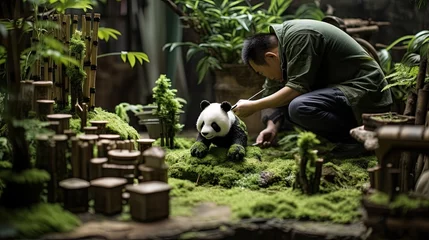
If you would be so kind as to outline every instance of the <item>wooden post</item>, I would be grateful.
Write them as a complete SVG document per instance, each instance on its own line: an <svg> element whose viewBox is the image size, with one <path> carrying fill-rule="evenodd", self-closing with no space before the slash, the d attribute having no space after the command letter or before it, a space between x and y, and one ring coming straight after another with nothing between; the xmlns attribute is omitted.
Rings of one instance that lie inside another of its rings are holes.
<svg viewBox="0 0 429 240"><path fill-rule="evenodd" d="M55 165L57 177L56 181L61 181L67 178L68 174L67 173L67 163L66 159L67 141L67 136L62 134L63 135L55 135L53 136L53 140L55 144ZM57 201L62 202L63 200L62 192L58 191L57 197Z"/></svg>
<svg viewBox="0 0 429 240"><path fill-rule="evenodd" d="M33 82L35 81L30 80L20 81L21 88L20 86L20 100L22 103L21 115L24 119L28 117L28 113L35 108L33 105L34 87Z"/></svg>
<svg viewBox="0 0 429 240"><path fill-rule="evenodd" d="M33 81L34 88L33 105L32 103L33 109L34 110L35 110L37 102L37 100L52 100L51 94L52 84L53 86L52 82L46 81L35 81L34 83Z"/></svg>
<svg viewBox="0 0 429 240"><path fill-rule="evenodd" d="M103 134L105 133L105 129L108 122L109 121L98 120L94 120L90 121L91 122L89 123L93 126L97 127L98 131L97 130L97 134Z"/></svg>
<svg viewBox="0 0 429 240"><path fill-rule="evenodd" d="M426 117L428 104L429 90L421 89L419 89L418 92L417 104L415 118L415 125L424 125L425 123L425 119Z"/></svg>
<svg viewBox="0 0 429 240"><path fill-rule="evenodd" d="M90 154L90 150L89 145L87 142L83 142L79 143L79 149L80 157L79 155L81 165L80 174L81 178L87 180L89 180L89 162L91 158Z"/></svg>
<svg viewBox="0 0 429 240"><path fill-rule="evenodd" d="M106 163L107 163L108 159L106 158L94 158L90 160L90 180L92 180L97 179L102 177L102 165Z"/></svg>
<svg viewBox="0 0 429 240"><path fill-rule="evenodd" d="M324 160L322 159L317 159L315 163L316 164L315 169L314 179L313 184L313 189L314 189L312 194L315 194L319 192L320 185L320 181L322 174L322 168Z"/></svg>
<svg viewBox="0 0 429 240"><path fill-rule="evenodd" d="M47 115L53 114L54 112L54 105L55 101L53 100L37 100L36 113L37 117L42 121L46 121L48 120Z"/></svg>
<svg viewBox="0 0 429 240"><path fill-rule="evenodd" d="M98 32L100 19L100 15L99 13L95 13L94 15L94 19L92 35L92 43L90 59L91 65L91 69L90 90L90 109L94 109L95 107L95 102L96 82L97 58L98 46Z"/></svg>
<svg viewBox="0 0 429 240"><path fill-rule="evenodd" d="M372 168L368 168L367 170L369 175L369 178L370 188L374 189L375 185L375 172L374 170L376 169Z"/></svg>
<svg viewBox="0 0 429 240"><path fill-rule="evenodd" d="M373 188L377 190L380 190L380 173L381 169L380 166L377 166L373 168L374 170L374 186Z"/></svg>
<svg viewBox="0 0 429 240"><path fill-rule="evenodd" d="M89 104L90 96L90 89L91 69L91 63L90 59L91 47L91 13L86 13L85 20L85 32L81 32L84 34L85 38L86 52L84 60L84 70L86 74L86 78L84 79L83 90L83 102Z"/></svg>
<svg viewBox="0 0 429 240"><path fill-rule="evenodd" d="M80 150L79 141L77 137L71 137L72 148L71 157L72 175L75 178L81 178L81 164L80 155L81 157Z"/></svg>
<svg viewBox="0 0 429 240"><path fill-rule="evenodd" d="M49 146L49 155L48 160L49 164L49 168L48 172L50 173L50 180L48 183L48 196L47 200L49 203L53 203L57 202L58 190L58 177L55 160L56 158L56 151L54 142L50 141L48 142Z"/></svg>

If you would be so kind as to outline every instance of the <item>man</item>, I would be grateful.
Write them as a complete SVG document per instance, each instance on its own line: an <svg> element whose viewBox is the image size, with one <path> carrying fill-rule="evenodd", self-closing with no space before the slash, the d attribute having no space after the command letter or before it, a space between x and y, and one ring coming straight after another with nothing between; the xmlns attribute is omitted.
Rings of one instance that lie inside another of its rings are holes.
<svg viewBox="0 0 429 240"><path fill-rule="evenodd" d="M264 146L268 146L273 143L280 128L286 121L291 123L325 138L335 143L340 143L333 152L338 157L351 157L353 153L362 152L363 146L356 141L350 136L349 130L361 124L361 113L389 112L392 101L390 90L381 91L387 83L380 67L356 41L340 29L332 25L321 21L309 20L291 20L283 23L272 25L269 33L259 34L249 38L245 41L242 51L242 56L244 63L249 65L254 71L266 77L264 97L257 100L240 100L234 110L239 117L245 117L262 110L263 120L267 127L258 136L256 142Z"/></svg>

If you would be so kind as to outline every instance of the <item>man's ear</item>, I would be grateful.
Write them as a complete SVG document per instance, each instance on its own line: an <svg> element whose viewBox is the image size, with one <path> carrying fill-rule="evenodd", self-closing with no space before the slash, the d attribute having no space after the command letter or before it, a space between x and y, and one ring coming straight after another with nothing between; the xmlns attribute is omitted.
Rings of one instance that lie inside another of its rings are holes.
<svg viewBox="0 0 429 240"><path fill-rule="evenodd" d="M269 51L267 51L267 53L266 51L264 55L266 62L267 62L274 59L278 58L278 57L277 53Z"/></svg>

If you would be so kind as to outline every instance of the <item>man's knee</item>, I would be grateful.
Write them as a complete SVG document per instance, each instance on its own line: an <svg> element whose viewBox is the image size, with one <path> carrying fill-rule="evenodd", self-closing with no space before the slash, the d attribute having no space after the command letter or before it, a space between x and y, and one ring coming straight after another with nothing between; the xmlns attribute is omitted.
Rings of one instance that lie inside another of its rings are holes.
<svg viewBox="0 0 429 240"><path fill-rule="evenodd" d="M306 96L299 96L291 101L288 108L288 113L291 121L297 124L298 124L309 117L312 117L317 109L313 106L309 105Z"/></svg>

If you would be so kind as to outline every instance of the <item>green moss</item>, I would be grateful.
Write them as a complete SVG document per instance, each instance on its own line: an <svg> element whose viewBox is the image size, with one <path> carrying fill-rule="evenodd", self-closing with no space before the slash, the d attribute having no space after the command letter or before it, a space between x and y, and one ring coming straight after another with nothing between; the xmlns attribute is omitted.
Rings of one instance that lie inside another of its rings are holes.
<svg viewBox="0 0 429 240"><path fill-rule="evenodd" d="M4 170L0 172L0 179L7 180L5 181L12 182L22 184L43 183L46 182L50 180L50 176L49 173L44 170L36 169L28 169L18 173L11 170Z"/></svg>
<svg viewBox="0 0 429 240"><path fill-rule="evenodd" d="M220 205L225 205L231 207L233 219L238 219L251 217L274 218L292 218L304 220L329 221L340 223L349 223L358 220L360 216L359 208L360 206L360 190L345 189L322 195L307 196L289 188L282 191L274 191L270 189L256 191L247 189L236 188L226 189L218 187L196 186L192 182L176 179L170 179L169 183L172 187L171 197L172 216L184 216L192 214L192 208L202 202L214 202Z"/></svg>
<svg viewBox="0 0 429 240"><path fill-rule="evenodd" d="M55 232L66 232L71 230L78 226L80 223L79 219L74 215L64 210L60 205L52 204L40 203L29 208L9 209L0 206L0 222L10 224L18 230L19 237L24 238L36 238L48 233Z"/></svg>
<svg viewBox="0 0 429 240"><path fill-rule="evenodd" d="M368 198L369 201L375 204L388 206L391 209L398 210L404 213L409 212L407 211L411 210L424 207L426 208L429 207L429 200L425 199L417 198L412 198L405 194L400 194L395 197L390 203L389 198L389 196L385 193L381 192L377 192L375 193L370 195Z"/></svg>
<svg viewBox="0 0 429 240"><path fill-rule="evenodd" d="M12 166L12 164L8 161L0 161L0 170L3 169L10 169Z"/></svg>
<svg viewBox="0 0 429 240"><path fill-rule="evenodd" d="M237 117L239 121L239 125L240 129L246 133L246 135L248 135L247 128L246 124L241 119Z"/></svg>
<svg viewBox="0 0 429 240"><path fill-rule="evenodd" d="M113 113L108 112L100 108L95 108L93 111L88 112L87 126L90 126L90 121L95 120L105 120L109 122L106 126L106 133L111 134L119 134L122 139L136 140L140 138L140 136L136 129L135 129L123 120L117 115ZM80 118L76 116L70 120L70 129L74 130L75 132L80 133Z"/></svg>

